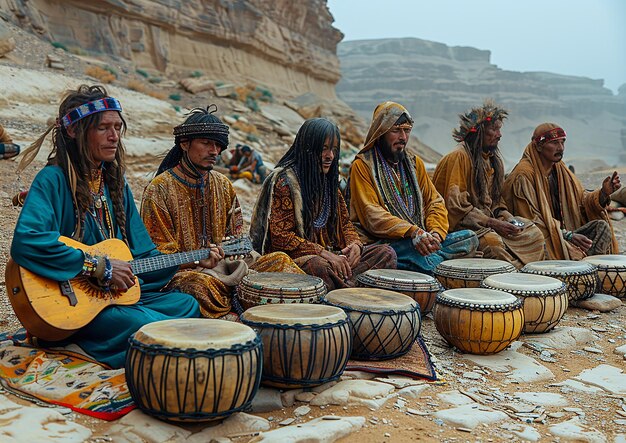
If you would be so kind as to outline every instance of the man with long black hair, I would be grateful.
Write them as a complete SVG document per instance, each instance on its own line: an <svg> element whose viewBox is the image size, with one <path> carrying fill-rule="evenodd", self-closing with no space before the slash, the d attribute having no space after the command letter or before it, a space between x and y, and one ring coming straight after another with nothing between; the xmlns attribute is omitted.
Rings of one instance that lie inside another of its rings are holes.
<svg viewBox="0 0 626 443"><path fill-rule="evenodd" d="M504 165L498 146L501 136L501 129L508 112L489 100L482 105L460 115L460 127L453 131L453 139L459 143L454 150L442 158L434 172L433 181L438 191L445 199L451 231L470 229L475 231L480 241L479 250L483 252L485 258L501 259L509 262L519 268L527 263L544 259L544 240L540 230L530 221L519 217L515 218L508 210L502 195L504 179Z"/></svg>
<svg viewBox="0 0 626 443"><path fill-rule="evenodd" d="M339 188L339 172L340 136L339 130L335 124L323 117L306 120L299 130L292 146L278 163L274 171L265 181L260 195L255 206L251 222L251 235L255 249L260 252L284 251L307 273L322 278L329 290L353 286L357 275L369 269L396 267L396 255L388 245L375 245L365 248L349 218L346 205Z"/></svg>

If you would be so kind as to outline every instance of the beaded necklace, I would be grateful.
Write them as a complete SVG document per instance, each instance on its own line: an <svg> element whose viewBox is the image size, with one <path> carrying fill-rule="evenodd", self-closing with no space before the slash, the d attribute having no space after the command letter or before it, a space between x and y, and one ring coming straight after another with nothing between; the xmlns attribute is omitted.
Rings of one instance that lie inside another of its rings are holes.
<svg viewBox="0 0 626 443"><path fill-rule="evenodd" d="M209 182L205 179L208 177L208 173L204 175L200 174L196 167L191 162L184 153L178 166L182 173L186 176L197 181L194 183L189 181L175 173L173 168L169 170L170 174L177 180L184 185L195 190L196 196L195 201L191 203L193 212L194 207L198 207L198 211L200 214L201 228L197 238L201 248L207 248L211 242L207 231L207 225L209 205L206 199Z"/></svg>
<svg viewBox="0 0 626 443"><path fill-rule="evenodd" d="M313 221L313 225L315 229L319 229L325 226L327 223L330 213L331 198L330 197L330 190L326 180L326 177L324 176L323 186L324 188L321 209L317 217Z"/></svg>
<svg viewBox="0 0 626 443"><path fill-rule="evenodd" d="M383 183L381 183L382 187L390 192L393 196L393 200L388 203L403 215L403 219L412 220L415 210L415 204L413 192L402 162L398 162L399 176L391 167L383 156L378 147L374 147L375 151L380 174Z"/></svg>
<svg viewBox="0 0 626 443"><path fill-rule="evenodd" d="M107 202L107 198L104 191L103 164L99 169L92 172L93 179L89 181L89 188L92 199L90 206L87 211L94 221L103 238L108 239L113 237L113 226L111 214Z"/></svg>

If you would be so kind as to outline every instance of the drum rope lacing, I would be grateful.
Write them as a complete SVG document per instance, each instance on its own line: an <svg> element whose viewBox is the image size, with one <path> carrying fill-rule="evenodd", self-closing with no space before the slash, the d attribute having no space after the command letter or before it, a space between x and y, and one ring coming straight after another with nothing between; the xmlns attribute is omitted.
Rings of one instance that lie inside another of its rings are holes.
<svg viewBox="0 0 626 443"><path fill-rule="evenodd" d="M517 298L509 304L497 304L464 302L450 299L441 295L444 293L437 295L436 303L438 303L453 307L458 307L473 310L506 312L519 309L523 305L523 301Z"/></svg>

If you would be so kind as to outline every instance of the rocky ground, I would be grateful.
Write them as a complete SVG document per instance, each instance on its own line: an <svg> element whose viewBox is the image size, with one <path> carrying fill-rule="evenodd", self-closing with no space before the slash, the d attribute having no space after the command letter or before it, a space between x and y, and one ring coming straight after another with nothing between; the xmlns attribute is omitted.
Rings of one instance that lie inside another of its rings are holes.
<svg viewBox="0 0 626 443"><path fill-rule="evenodd" d="M250 414L239 414L218 426L176 426L153 420L136 410L113 424L58 408L35 405L5 393L0 393L0 435L3 441L147 441L226 441L247 442L254 438L266 441L381 441L626 441L626 377L624 373L626 348L626 306L621 304L608 313L571 307L554 331L540 336L524 336L509 349L491 357L476 357L455 352L439 335L430 316L424 319L422 332L441 379L431 383L398 378L369 380L366 374L346 373L338 386L325 386L312 392L261 390ZM138 74L123 62L108 60L106 64L114 67L119 76L112 89L122 96L131 129L127 138L129 150L128 179L139 203L144 186L159 163L159 156L171 146L171 127L183 117L174 107L179 101L189 107L216 101L233 130L233 140L254 143L272 161L276 161L285 150L303 117L283 103L268 103L258 112L253 112L239 100L184 92L171 82L149 87L165 94L181 93L181 100L165 101L125 88ZM4 88L0 93L0 120L24 147L45 127L47 118L54 114L60 91L81 81L96 82L84 74L87 67L104 63L53 50L34 37L23 35L11 57L0 60L0 77ZM11 196L28 185L44 162L41 157L18 178L15 174L16 162L10 159L0 162L0 330L12 330L20 326L5 295L4 270L19 210L11 206ZM245 182L235 182L245 215L248 219L259 187ZM47 52L58 55L65 69L62 73L45 67ZM580 176L588 187L598 186L607 171ZM614 223L622 251L626 248L626 221ZM255 433L272 429L284 434L267 433L254 437ZM299 436L289 440L289 431Z"/></svg>
<svg viewBox="0 0 626 443"><path fill-rule="evenodd" d="M0 397L0 409L12 412L12 425L0 419L0 435L8 435L6 431L24 425L32 441L46 432L49 438L51 421L61 430L62 441L205 441L230 435L232 441L250 441L252 433L279 429L283 432L294 432L302 439L309 431L317 438L330 434L329 440L352 441L357 437L365 442L386 441L626 441L626 376L623 372L626 349L626 306L621 305L610 312L592 311L571 307L554 331L540 336L524 336L508 350L491 357L477 357L461 354L450 348L438 333L430 315L423 321L423 334L441 379L435 383L417 382L400 378L362 381L371 377L366 374L352 373L344 375L343 380L357 379L340 394L328 389L320 393L281 392L271 389L263 389L256 400L253 415L239 414L220 428L201 426L175 426L156 421L136 411L117 422L111 423L67 411L64 415L6 394ZM10 203L10 198L20 185L29 183L42 161L28 170L17 180L14 174L16 163L10 160L0 162L0 174L3 178L0 190L0 271L3 276L13 229L19 213ZM132 157L129 166L130 183L138 201L151 172L159 160L152 157ZM10 330L19 326L7 299L4 284L0 279L0 330ZM249 215L256 189L241 189L242 205ZM625 246L626 222L614 222L621 246ZM26 426L21 420L41 415L41 427ZM598 173L583 177L586 183L599 183L604 174ZM306 427L294 427L328 415L344 419L314 421ZM269 441L288 438L280 435L265 434Z"/></svg>

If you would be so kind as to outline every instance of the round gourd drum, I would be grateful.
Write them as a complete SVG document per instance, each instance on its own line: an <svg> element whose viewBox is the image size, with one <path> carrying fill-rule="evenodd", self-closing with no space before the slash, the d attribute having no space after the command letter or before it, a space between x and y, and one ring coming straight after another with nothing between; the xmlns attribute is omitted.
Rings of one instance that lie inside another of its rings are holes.
<svg viewBox="0 0 626 443"><path fill-rule="evenodd" d="M622 255L596 255L583 258L584 261L593 265L597 268L599 282L598 287L598 291L621 298L626 298L626 256Z"/></svg>
<svg viewBox="0 0 626 443"><path fill-rule="evenodd" d="M356 280L358 286L376 288L390 290L404 294L415 300L420 306L421 315L423 316L431 312L437 294L443 290L440 284L434 277L424 274L416 272L402 270L384 269L376 269L374 270L369 270L359 275Z"/></svg>
<svg viewBox="0 0 626 443"><path fill-rule="evenodd" d="M245 310L254 306L270 304L301 303L319 303L321 299L326 293L326 286L321 278L309 275L277 272L262 272L247 275L243 279L237 289L237 293L238 299L243 309Z"/></svg>
<svg viewBox="0 0 626 443"><path fill-rule="evenodd" d="M324 303L343 309L349 317L352 326L353 340L352 358L359 360L378 360L395 358L407 353L420 333L421 325L420 309L417 302L404 294L375 288L348 288L330 291L324 299Z"/></svg>
<svg viewBox="0 0 626 443"><path fill-rule="evenodd" d="M156 322L142 326L129 340L130 345L126 360L126 377L129 390L134 401L141 410L162 419L177 421L196 422L221 419L233 413L247 409L258 389L261 378L262 352L261 341L250 327L237 323L213 319L174 319Z"/></svg>
<svg viewBox="0 0 626 443"><path fill-rule="evenodd" d="M524 314L521 300L514 296L502 291L478 288L458 288L444 291L437 296L434 312L434 319L437 330L449 344L466 353L482 355L496 354L507 347L520 336L524 326Z"/></svg>
<svg viewBox="0 0 626 443"><path fill-rule="evenodd" d="M241 321L256 330L262 340L264 351L262 384L270 386L284 388L291 388L317 386L338 379L343 372L349 358L352 346L352 338L349 323L345 313L340 309L330 306L310 304L294 305L284 304L251 307L241 315Z"/></svg>
<svg viewBox="0 0 626 443"><path fill-rule="evenodd" d="M495 274L484 279L481 286L485 288L504 291L516 296L523 300L524 317L525 317L524 333L538 333L550 331L560 321L568 307L568 295L565 283L555 278L539 275L520 273Z"/></svg>
<svg viewBox="0 0 626 443"><path fill-rule="evenodd" d="M598 281L597 268L592 264L584 261L562 260L548 260L529 263L522 268L520 272L524 273L547 276L559 279L565 283L567 287L569 301L572 302L589 298L596 293L599 280Z"/></svg>
<svg viewBox="0 0 626 443"><path fill-rule="evenodd" d="M516 268L511 264L502 260L478 258L469 258L465 259L454 259L444 261L437 266L434 271L435 276L445 289L450 289L472 287L479 287L482 280L489 275L512 272L516 272Z"/></svg>

